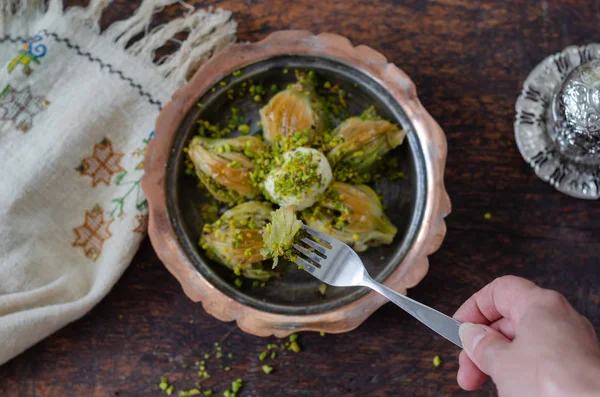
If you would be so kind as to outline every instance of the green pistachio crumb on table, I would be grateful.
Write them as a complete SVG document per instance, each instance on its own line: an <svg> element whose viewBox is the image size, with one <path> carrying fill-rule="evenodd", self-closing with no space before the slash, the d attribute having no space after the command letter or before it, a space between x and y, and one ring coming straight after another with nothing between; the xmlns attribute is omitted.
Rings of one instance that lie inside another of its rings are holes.
<svg viewBox="0 0 600 397"><path fill-rule="evenodd" d="M235 282L236 287L241 288L243 283L241 279L236 277Z"/></svg>
<svg viewBox="0 0 600 397"><path fill-rule="evenodd" d="M242 72L241 70L237 70L232 73L232 75L235 77L237 77L241 76Z"/></svg>
<svg viewBox="0 0 600 397"><path fill-rule="evenodd" d="M489 212L488 212L484 214L484 219L489 220L492 218L492 214Z"/></svg>
<svg viewBox="0 0 600 397"><path fill-rule="evenodd" d="M202 393L206 396L212 396L213 392L213 391L209 389L210 390L206 390Z"/></svg>
<svg viewBox="0 0 600 397"><path fill-rule="evenodd" d="M159 384L159 389L163 391L166 391L169 386L168 379L165 377L161 377L161 380Z"/></svg>
<svg viewBox="0 0 600 397"><path fill-rule="evenodd" d="M199 389L195 388L187 391L179 391L179 397L189 397L194 396L201 395L201 391Z"/></svg>
<svg viewBox="0 0 600 397"><path fill-rule="evenodd" d="M263 364L262 369L265 374L269 374L274 371L273 370L274 368L272 366L268 365L264 365Z"/></svg>
<svg viewBox="0 0 600 397"><path fill-rule="evenodd" d="M322 331L319 333L321 337L327 336L326 335L326 333Z"/></svg>
<svg viewBox="0 0 600 397"><path fill-rule="evenodd" d="M289 336L289 341L292 342L296 342L298 340L298 336L297 334L293 334Z"/></svg>
<svg viewBox="0 0 600 397"><path fill-rule="evenodd" d="M268 354L266 351L263 351L259 356L259 360L262 361L266 359Z"/></svg>
<svg viewBox="0 0 600 397"><path fill-rule="evenodd" d="M294 353L298 353L302 350L297 342L292 342L289 347L289 350L292 350Z"/></svg>
<svg viewBox="0 0 600 397"><path fill-rule="evenodd" d="M442 361L439 355L436 355L433 360L433 363L434 367L439 368L442 362Z"/></svg>

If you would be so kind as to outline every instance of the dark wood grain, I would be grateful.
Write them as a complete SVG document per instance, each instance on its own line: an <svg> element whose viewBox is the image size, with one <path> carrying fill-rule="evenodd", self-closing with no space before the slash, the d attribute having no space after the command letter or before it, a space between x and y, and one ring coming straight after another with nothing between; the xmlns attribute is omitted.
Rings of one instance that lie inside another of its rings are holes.
<svg viewBox="0 0 600 397"><path fill-rule="evenodd" d="M413 0L405 1L296 0L292 2L259 0L196 1L196 7L211 5L233 10L239 23L239 40L258 40L275 30L292 28L335 32L379 50L409 74L415 82L422 102L446 131L449 147L446 182L454 210L448 218L448 235L441 249L431 257L430 273L410 294L416 299L450 314L471 294L496 277L509 273L527 277L546 287L559 290L600 329L600 278L598 254L600 250L600 204L568 198L537 179L520 157L513 138L514 103L522 81L533 66L545 56L568 45L599 41L600 1ZM231 380L242 376L246 382L241 396L465 396L455 382L457 350L395 307L387 304L356 331L341 335L302 334L300 338L304 350L298 354L284 354L275 361L276 372L268 376L262 373L257 356L269 340L243 334L232 324L218 322L186 298L177 283L162 266L146 240L132 264L110 294L92 312L0 368L1 396L160 396L156 383L165 374L178 386L191 388L197 378L195 371L185 367L210 350L213 342L223 339L224 350L235 352L231 372L213 369L210 381L220 396ZM130 14L140 1L117 0L102 17L103 27ZM157 23L183 13L183 7L172 6L157 17ZM495 396L492 384L469 396ZM432 366L433 356L440 355L445 363L437 369ZM484 220L483 213L492 212L492 220Z"/></svg>

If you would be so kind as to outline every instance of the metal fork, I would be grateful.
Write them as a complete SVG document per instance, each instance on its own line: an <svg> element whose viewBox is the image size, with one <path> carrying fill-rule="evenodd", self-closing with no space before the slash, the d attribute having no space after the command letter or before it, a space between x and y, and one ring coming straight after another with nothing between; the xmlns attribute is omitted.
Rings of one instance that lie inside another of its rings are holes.
<svg viewBox="0 0 600 397"><path fill-rule="evenodd" d="M393 290L377 282L370 277L357 253L344 243L328 235L303 224L302 229L320 241L318 241L305 237L299 240L314 250L295 243L294 247L303 257L296 255L295 262L313 276L327 284L340 287L353 286L363 286L368 287L384 296L437 333L462 348L462 344L460 340L458 331L461 323L454 319Z"/></svg>

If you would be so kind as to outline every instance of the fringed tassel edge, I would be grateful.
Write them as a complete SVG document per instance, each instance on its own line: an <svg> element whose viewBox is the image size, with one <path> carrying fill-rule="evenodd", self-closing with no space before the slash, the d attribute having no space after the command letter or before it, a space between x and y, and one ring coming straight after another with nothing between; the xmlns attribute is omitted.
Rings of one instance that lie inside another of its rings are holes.
<svg viewBox="0 0 600 397"><path fill-rule="evenodd" d="M91 0L87 7L71 7L64 12L66 16L80 24L84 24L101 36L115 43L125 51L134 56L143 59L144 63L152 67L171 82L179 86L184 84L202 64L214 54L235 42L237 26L230 11L218 10L197 10L180 0L144 0L129 19L115 22L104 31L100 33L99 20L104 10L113 0ZM63 14L63 0L50 0L46 9L45 0L0 0L0 35L4 34L12 20L26 16L30 18L46 13ZM188 13L165 24L155 27L152 31L148 31L153 16L161 11L165 7L178 2L190 9ZM188 33L188 37L181 42L178 50L164 58L155 61L155 51L182 32ZM144 32L142 38L126 48L131 39Z"/></svg>

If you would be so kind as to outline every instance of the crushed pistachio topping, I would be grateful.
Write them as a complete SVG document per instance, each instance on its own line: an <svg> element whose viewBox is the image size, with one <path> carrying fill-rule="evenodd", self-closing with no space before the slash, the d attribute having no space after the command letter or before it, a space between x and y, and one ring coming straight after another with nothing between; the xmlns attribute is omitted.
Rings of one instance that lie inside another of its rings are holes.
<svg viewBox="0 0 600 397"><path fill-rule="evenodd" d="M268 365L264 365L263 364L262 369L265 374L269 374L273 372L274 368L272 366Z"/></svg>
<svg viewBox="0 0 600 397"><path fill-rule="evenodd" d="M439 368L442 363L442 361L439 355L436 355L433 359L433 363L434 367Z"/></svg>
<svg viewBox="0 0 600 397"><path fill-rule="evenodd" d="M282 167L281 172L282 177L278 178L275 184L275 192L282 195L300 195L305 189L321 182L321 177L318 171L319 167L318 163L313 161L313 156L310 154L305 156L296 155Z"/></svg>

